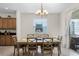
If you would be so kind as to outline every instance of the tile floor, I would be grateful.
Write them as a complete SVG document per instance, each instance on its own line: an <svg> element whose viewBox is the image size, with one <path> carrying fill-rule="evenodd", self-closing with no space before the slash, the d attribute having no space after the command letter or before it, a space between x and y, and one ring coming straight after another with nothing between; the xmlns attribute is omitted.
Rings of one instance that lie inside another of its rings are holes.
<svg viewBox="0 0 79 59"><path fill-rule="evenodd" d="M13 51L14 47L12 46L0 46L0 56L13 56L13 53L14 49ZM75 52L75 51L70 49L62 48L61 51L62 49L61 54L61 56L79 56L79 53ZM53 52L53 56L57 56L57 52L58 54L57 49L58 48L54 48Z"/></svg>

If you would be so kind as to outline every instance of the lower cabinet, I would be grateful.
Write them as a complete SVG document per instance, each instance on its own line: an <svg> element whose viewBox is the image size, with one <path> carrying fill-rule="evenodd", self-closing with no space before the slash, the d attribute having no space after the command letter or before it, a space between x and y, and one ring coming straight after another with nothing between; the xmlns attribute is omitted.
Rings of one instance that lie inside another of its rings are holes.
<svg viewBox="0 0 79 59"><path fill-rule="evenodd" d="M0 18L0 29L16 29L16 18Z"/></svg>
<svg viewBox="0 0 79 59"><path fill-rule="evenodd" d="M7 35L1 35L0 38L0 46L11 46L15 44L13 43L15 43L13 38L11 37L13 36Z"/></svg>
<svg viewBox="0 0 79 59"><path fill-rule="evenodd" d="M5 37L1 35L0 38L0 44L1 46L5 45Z"/></svg>

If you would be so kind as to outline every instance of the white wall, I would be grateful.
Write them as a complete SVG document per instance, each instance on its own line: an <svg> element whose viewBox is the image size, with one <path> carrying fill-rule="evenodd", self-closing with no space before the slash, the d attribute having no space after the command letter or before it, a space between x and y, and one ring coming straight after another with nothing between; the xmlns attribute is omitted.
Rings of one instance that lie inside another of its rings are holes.
<svg viewBox="0 0 79 59"><path fill-rule="evenodd" d="M41 18L33 14L29 14L23 13L21 15L21 35L22 37L26 37L28 35L26 34L33 33L33 21L34 19L38 19ZM59 34L60 30L59 32L60 26L60 14L50 14L44 18L48 19L47 20L48 24L48 34L53 35L53 36Z"/></svg>
<svg viewBox="0 0 79 59"><path fill-rule="evenodd" d="M16 13L0 13L1 18L2 17L6 17L5 18L9 16L7 15L9 15L14 18L16 18Z"/></svg>
<svg viewBox="0 0 79 59"><path fill-rule="evenodd" d="M77 10L78 8L79 10L79 4L74 4L72 5L63 11L60 16L61 20L61 27L60 25L61 29L60 28L61 32L60 30L62 37L63 35L62 46L62 47L69 48L70 44L69 35L69 23L71 19L72 13L73 12Z"/></svg>
<svg viewBox="0 0 79 59"><path fill-rule="evenodd" d="M59 35L60 31L60 14L50 14L47 16L48 26L48 33L54 36L55 36Z"/></svg>

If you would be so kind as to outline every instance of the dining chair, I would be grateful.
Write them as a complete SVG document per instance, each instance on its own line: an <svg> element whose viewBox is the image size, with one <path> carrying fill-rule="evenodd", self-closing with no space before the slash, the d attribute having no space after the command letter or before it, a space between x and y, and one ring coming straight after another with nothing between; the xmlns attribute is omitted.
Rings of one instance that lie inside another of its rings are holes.
<svg viewBox="0 0 79 59"><path fill-rule="evenodd" d="M61 53L61 46L62 40L62 36L57 36L59 37L53 37L53 41L54 43L53 46L56 47L57 47L58 55L59 57ZM54 41L55 41L56 42L54 42Z"/></svg>
<svg viewBox="0 0 79 59"><path fill-rule="evenodd" d="M62 40L62 36L58 36L58 37L59 42L60 40L59 45L58 51L59 50L58 56L60 56L61 52L61 46Z"/></svg>
<svg viewBox="0 0 79 59"><path fill-rule="evenodd" d="M62 36L58 36L58 40L62 41Z"/></svg>
<svg viewBox="0 0 79 59"><path fill-rule="evenodd" d="M31 56L29 55L34 56L37 52L37 47L38 49L37 43L37 39L35 38L36 39L31 39L27 38L27 44L28 52L28 56Z"/></svg>
<svg viewBox="0 0 79 59"><path fill-rule="evenodd" d="M48 55L49 53L52 57L53 51L53 45L52 47L53 42L53 38L43 38L43 44L42 49L42 53L43 57L47 52L49 52Z"/></svg>
<svg viewBox="0 0 79 59"><path fill-rule="evenodd" d="M26 46L22 45L19 45L19 49L18 46L17 39L16 37L13 37L14 43L14 55L13 53L14 57L16 53L16 49L19 57L19 53L18 52L20 48L21 50L22 48L23 54L24 56L24 47Z"/></svg>

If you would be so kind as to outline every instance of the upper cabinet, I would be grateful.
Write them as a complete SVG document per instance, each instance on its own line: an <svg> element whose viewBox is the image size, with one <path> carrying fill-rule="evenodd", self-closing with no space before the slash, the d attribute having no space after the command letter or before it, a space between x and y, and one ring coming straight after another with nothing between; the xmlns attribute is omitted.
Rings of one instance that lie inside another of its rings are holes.
<svg viewBox="0 0 79 59"><path fill-rule="evenodd" d="M0 29L16 29L16 18L0 18Z"/></svg>
<svg viewBox="0 0 79 59"><path fill-rule="evenodd" d="M3 29L7 28L7 18L2 18L2 28L5 28Z"/></svg>
<svg viewBox="0 0 79 59"><path fill-rule="evenodd" d="M9 18L7 21L7 28L12 28L12 20Z"/></svg>
<svg viewBox="0 0 79 59"><path fill-rule="evenodd" d="M16 21L13 17L12 22L12 28L16 28Z"/></svg>

